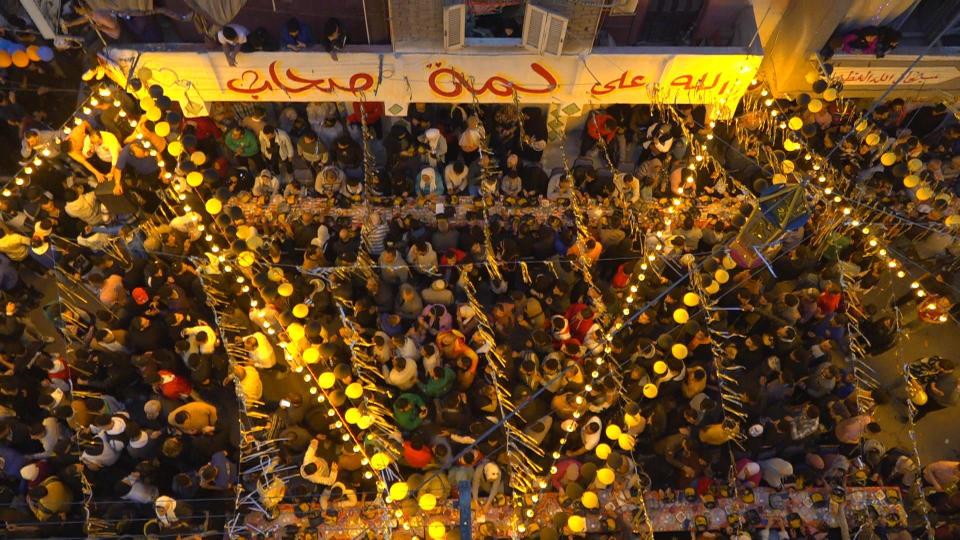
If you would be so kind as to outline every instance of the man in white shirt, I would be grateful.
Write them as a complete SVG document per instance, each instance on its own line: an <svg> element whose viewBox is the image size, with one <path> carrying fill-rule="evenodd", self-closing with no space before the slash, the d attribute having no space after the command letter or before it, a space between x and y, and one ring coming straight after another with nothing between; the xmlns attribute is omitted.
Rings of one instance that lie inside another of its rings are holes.
<svg viewBox="0 0 960 540"><path fill-rule="evenodd" d="M294 155L294 149L289 135L284 131L268 125L261 130L258 137L261 153L266 163L268 163L271 169L279 172L287 177L292 176L293 168L292 160Z"/></svg>
<svg viewBox="0 0 960 540"><path fill-rule="evenodd" d="M338 463L334 462L331 464L322 457L317 455L319 440L315 438L311 442L306 451L300 469L301 476L305 479L313 483L328 486L333 485L336 481L339 469Z"/></svg>
<svg viewBox="0 0 960 540"><path fill-rule="evenodd" d="M227 24L217 34L217 40L222 45L225 56L230 66L236 66L236 58L241 46L246 43L249 32L245 27L237 24Z"/></svg>
<svg viewBox="0 0 960 540"><path fill-rule="evenodd" d="M264 334L260 332L257 332L244 338L244 347L248 352L248 356L253 366L260 369L269 369L275 366L276 362L276 354L272 346Z"/></svg>
<svg viewBox="0 0 960 540"><path fill-rule="evenodd" d="M101 210L101 206L95 193L91 191L85 193L80 190L68 190L65 197L66 201L64 208L66 214L87 224L92 226L101 225L108 221L108 217Z"/></svg>
<svg viewBox="0 0 960 540"><path fill-rule="evenodd" d="M216 347L216 335L212 328L204 323L183 330L182 336L190 340L191 348L190 353L198 352L201 354L213 354Z"/></svg>

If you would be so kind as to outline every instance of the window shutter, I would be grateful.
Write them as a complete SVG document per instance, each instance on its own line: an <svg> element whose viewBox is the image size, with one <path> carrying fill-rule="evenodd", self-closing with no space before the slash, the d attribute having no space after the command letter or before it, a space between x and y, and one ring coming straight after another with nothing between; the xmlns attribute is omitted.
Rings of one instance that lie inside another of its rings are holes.
<svg viewBox="0 0 960 540"><path fill-rule="evenodd" d="M554 14L550 14L547 25L542 48L542 52L546 54L558 56L562 53L566 30L568 23L568 19Z"/></svg>
<svg viewBox="0 0 960 540"><path fill-rule="evenodd" d="M522 43L525 48L539 52L542 52L542 46L544 34L550 14L546 11L527 2L524 19L522 35Z"/></svg>
<svg viewBox="0 0 960 540"><path fill-rule="evenodd" d="M454 4L444 8L444 45L447 50L458 49L462 48L465 43L465 24L466 8L465 4Z"/></svg>

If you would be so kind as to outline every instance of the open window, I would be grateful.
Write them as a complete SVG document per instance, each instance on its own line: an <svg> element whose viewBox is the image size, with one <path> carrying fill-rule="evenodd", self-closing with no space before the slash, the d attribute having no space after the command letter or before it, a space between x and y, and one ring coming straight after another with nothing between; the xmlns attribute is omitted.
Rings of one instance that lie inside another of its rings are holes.
<svg viewBox="0 0 960 540"><path fill-rule="evenodd" d="M444 8L444 45L447 50L453 50L462 48L465 43L466 11L466 4L453 4Z"/></svg>
<svg viewBox="0 0 960 540"><path fill-rule="evenodd" d="M528 3L525 10L522 38L522 43L525 48L536 51L542 54L558 55L562 53L566 30L569 20L565 17L553 13Z"/></svg>

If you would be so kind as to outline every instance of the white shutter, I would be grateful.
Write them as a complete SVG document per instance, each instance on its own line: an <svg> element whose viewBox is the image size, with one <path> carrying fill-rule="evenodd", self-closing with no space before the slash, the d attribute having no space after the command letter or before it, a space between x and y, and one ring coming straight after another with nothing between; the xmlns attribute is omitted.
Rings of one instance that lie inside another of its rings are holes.
<svg viewBox="0 0 960 540"><path fill-rule="evenodd" d="M525 11L522 35L522 42L524 47L538 52L542 52L542 47L543 39L550 15L548 12L528 2Z"/></svg>
<svg viewBox="0 0 960 540"><path fill-rule="evenodd" d="M447 50L458 49L462 48L465 43L465 24L466 8L465 4L454 4L444 8L444 45Z"/></svg>
<svg viewBox="0 0 960 540"><path fill-rule="evenodd" d="M562 53L566 30L568 23L568 19L554 14L550 14L546 28L545 36L542 47L542 53L552 55L558 56Z"/></svg>

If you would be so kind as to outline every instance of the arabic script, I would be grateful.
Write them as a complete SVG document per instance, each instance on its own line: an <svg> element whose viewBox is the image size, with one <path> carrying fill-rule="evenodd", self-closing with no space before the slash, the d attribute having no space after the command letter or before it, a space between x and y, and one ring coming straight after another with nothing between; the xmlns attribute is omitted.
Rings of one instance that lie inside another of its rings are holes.
<svg viewBox="0 0 960 540"><path fill-rule="evenodd" d="M290 94L299 94L314 90L328 94L340 91L354 94L372 89L375 81L373 75L366 73L354 73L345 85L333 77L312 78L304 76L293 68L288 68L281 73L278 60L270 63L266 77L258 70L252 69L246 70L238 77L228 80L226 85L229 90L239 93L249 95L254 99L259 99L261 93L278 90Z"/></svg>
<svg viewBox="0 0 960 540"><path fill-rule="evenodd" d="M642 75L635 75L627 81L628 72L624 71L619 77L608 82L602 85L598 82L593 85L591 89L591 94L596 95L605 95L615 91L643 86L646 78Z"/></svg>
<svg viewBox="0 0 960 540"><path fill-rule="evenodd" d="M867 68L862 70L852 69L842 71L839 76L844 83L855 85L888 85L894 83L903 73L898 70L875 70ZM956 73L951 77L939 72L933 72L921 70L911 70L899 84L908 85L937 84L956 77Z"/></svg>
<svg viewBox="0 0 960 540"><path fill-rule="evenodd" d="M709 80L710 77L708 73L704 73L701 77L695 80L694 75L686 74L674 77L669 83L671 87L700 91L711 90L715 89L720 83L722 75L718 73L714 76L712 81ZM715 92L717 95L724 94L730 85L730 81L725 81Z"/></svg>
<svg viewBox="0 0 960 540"><path fill-rule="evenodd" d="M429 74L428 83L432 91L438 95L447 98L456 98L465 93L479 96L488 93L501 97L512 96L514 91L520 94L548 94L554 91L558 86L558 81L548 69L536 62L532 62L529 66L533 72L543 79L544 86L533 87L517 83L498 75L492 76L479 85L471 78L451 67L437 67Z"/></svg>

